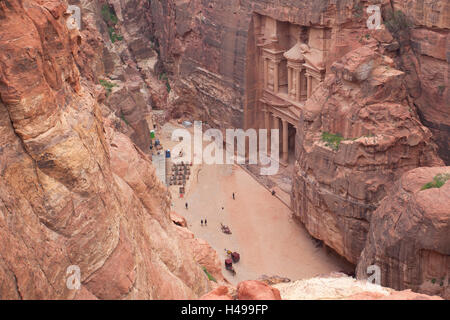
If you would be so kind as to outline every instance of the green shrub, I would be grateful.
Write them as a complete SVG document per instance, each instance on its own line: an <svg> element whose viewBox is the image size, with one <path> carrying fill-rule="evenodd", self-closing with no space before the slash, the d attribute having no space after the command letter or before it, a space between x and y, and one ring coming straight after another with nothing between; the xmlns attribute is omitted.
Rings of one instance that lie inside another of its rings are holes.
<svg viewBox="0 0 450 320"><path fill-rule="evenodd" d="M439 174L434 177L432 182L430 182L424 185L421 189L421 190L425 190L433 188L441 188L449 179L450 181L450 173L447 173L443 174Z"/></svg>
<svg viewBox="0 0 450 320"><path fill-rule="evenodd" d="M117 41L119 41L123 40L123 36L120 36L122 35L116 33L116 30L112 27L108 27L108 31L111 42L114 43Z"/></svg>
<svg viewBox="0 0 450 320"><path fill-rule="evenodd" d="M122 36L116 32L115 26L118 22L118 19L115 13L113 8L106 4L102 5L101 13L104 21L107 23L108 27L108 32L110 39L112 43L123 40L123 36Z"/></svg>
<svg viewBox="0 0 450 320"><path fill-rule="evenodd" d="M109 5L105 4L102 6L101 13L103 18L105 22L110 23L114 25L118 23L118 19L114 11Z"/></svg>
<svg viewBox="0 0 450 320"><path fill-rule="evenodd" d="M159 80L165 81L167 90L169 94L171 92L171 88L167 74L164 72L159 75Z"/></svg>
<svg viewBox="0 0 450 320"><path fill-rule="evenodd" d="M217 281L210 273L209 273L205 267L202 267L203 270L207 276L210 281L218 282Z"/></svg>
<svg viewBox="0 0 450 320"><path fill-rule="evenodd" d="M334 150L337 151L339 148L340 144L344 139L342 135L338 134L334 134L326 132L323 132L322 135L322 142L323 140L326 144L326 146L330 147Z"/></svg>
<svg viewBox="0 0 450 320"><path fill-rule="evenodd" d="M112 88L116 86L115 84L106 80L100 79L99 82L106 90L108 95L112 92Z"/></svg>

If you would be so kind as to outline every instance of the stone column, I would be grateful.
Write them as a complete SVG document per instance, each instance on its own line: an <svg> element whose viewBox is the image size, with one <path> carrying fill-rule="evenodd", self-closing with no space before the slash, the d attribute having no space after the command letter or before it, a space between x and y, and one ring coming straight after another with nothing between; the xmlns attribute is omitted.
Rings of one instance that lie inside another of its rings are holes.
<svg viewBox="0 0 450 320"><path fill-rule="evenodd" d="M274 93L278 93L279 89L279 66L278 62L274 62Z"/></svg>
<svg viewBox="0 0 450 320"><path fill-rule="evenodd" d="M267 58L264 58L264 89L267 89L268 85L268 62Z"/></svg>
<svg viewBox="0 0 450 320"><path fill-rule="evenodd" d="M286 120L282 119L282 123L283 129L282 127L283 132L282 139L282 158L283 162L288 163L289 151L289 144L288 127L289 123Z"/></svg>
<svg viewBox="0 0 450 320"><path fill-rule="evenodd" d="M278 130L280 129L280 120L277 116L273 115L273 128L271 129ZM280 133L279 136L280 138ZM272 150L271 151L272 153Z"/></svg>
<svg viewBox="0 0 450 320"><path fill-rule="evenodd" d="M301 74L300 70L295 70L295 76L297 80L296 82L296 86L295 90L296 94L296 100L299 101L300 101L301 97L301 91L300 93L301 83Z"/></svg>
<svg viewBox="0 0 450 320"><path fill-rule="evenodd" d="M273 115L273 129L279 129L279 118L277 116Z"/></svg>
<svg viewBox="0 0 450 320"><path fill-rule="evenodd" d="M307 74L307 99L309 99L311 97L312 93L312 76Z"/></svg>
<svg viewBox="0 0 450 320"><path fill-rule="evenodd" d="M293 83L293 72L292 68L288 67L288 96L292 95L291 94L292 87Z"/></svg>
<svg viewBox="0 0 450 320"><path fill-rule="evenodd" d="M266 107L265 112L265 128L268 130L270 130L270 113L267 109L267 105Z"/></svg>
<svg viewBox="0 0 450 320"><path fill-rule="evenodd" d="M267 130L267 153L271 152L270 151L271 139L270 141L271 134L270 130L271 130L270 120L271 114L268 110L266 104L265 115L265 127Z"/></svg>

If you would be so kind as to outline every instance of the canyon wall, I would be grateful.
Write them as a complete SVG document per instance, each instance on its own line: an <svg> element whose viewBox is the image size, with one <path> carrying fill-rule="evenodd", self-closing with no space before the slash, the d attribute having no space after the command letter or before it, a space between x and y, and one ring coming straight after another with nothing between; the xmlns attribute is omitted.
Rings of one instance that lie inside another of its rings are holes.
<svg viewBox="0 0 450 320"><path fill-rule="evenodd" d="M322 240L355 265L365 244L372 213L389 191L391 184L405 172L420 166L442 165L436 153L436 147L431 140L431 133L426 127L422 126L406 98L406 91L402 84L404 73L396 69L392 60L367 46L356 49L331 66L333 74L328 76L322 85L306 103L301 114L297 140L297 161L295 165L292 199L294 213L305 225L312 236ZM324 141L324 132L342 134L342 138L330 134L336 141Z"/></svg>
<svg viewBox="0 0 450 320"><path fill-rule="evenodd" d="M450 160L448 111L449 1L374 0L370 1L294 0L268 1L239 0L223 1L69 0L81 8L82 30L66 30L66 1L5 0L0 2L0 236L0 297L5 298L195 298L207 292L211 285L200 266L207 262L218 273L214 254L198 252L207 245L173 224L169 219L167 190L158 183L146 153L149 147L152 109L164 109L168 117L183 117L205 121L218 128L253 126L255 80L249 71L255 63L252 46L254 14L297 25L330 28L331 34L325 64L327 77L306 104L298 122L292 200L295 216L305 224L309 232L355 264L360 262L359 275L369 263L381 264L386 286L419 290L446 295L449 287L429 289L429 281L449 278L440 270L432 270L435 260L448 265L446 212L439 212L441 227L422 230L423 238L433 237L433 243L411 242L408 229L392 230L388 239L380 240L388 222L397 219L398 213L383 202L400 203L398 194L407 196L408 215L430 214L412 199L417 190L403 190L400 176L417 167L441 166ZM386 24L380 31L369 31L366 25L368 4L380 4ZM71 264L81 267L82 290L73 292L66 287L67 269ZM417 267L404 253L419 257L421 271L392 274L393 270ZM325 132L342 135L337 144L324 141L321 134ZM390 14L399 10L407 15Z"/></svg>
<svg viewBox="0 0 450 320"><path fill-rule="evenodd" d="M149 130L153 129L152 110L164 108L168 94L165 83L158 78L158 54L155 50L155 45L151 32L149 1L91 1L71 0L67 3L81 8L81 27L78 39L80 44L75 58L83 78L93 82L101 92L101 102L108 106L109 111L122 120L117 123L117 129L129 136L146 154L149 150L150 140Z"/></svg>
<svg viewBox="0 0 450 320"><path fill-rule="evenodd" d="M449 76L449 35L450 25L448 1L373 0L367 1L344 0L340 1L287 0L279 2L243 0L223 1L213 0L206 3L200 0L186 1L151 1L152 34L158 40L160 56L174 83L173 87L176 92L170 102L170 106L173 116L185 115L206 121L217 127L247 127L253 124L245 121L247 113L251 113L252 93L254 81L246 72L256 63L252 49L247 45L252 42L253 17L255 13L281 21L303 26L324 26L332 28L331 47L326 64L329 70L331 64L365 41L368 30L366 24L368 17L366 9L369 4L380 5L384 19L391 28L397 41L389 46L396 58L396 67L405 72L408 95L413 99L423 123L431 129L438 144L440 156L449 164L450 159L448 141L449 123L445 115L449 110L448 86ZM391 11L402 11L408 16L405 20L399 15L391 15Z"/></svg>
<svg viewBox="0 0 450 320"><path fill-rule="evenodd" d="M170 199L166 188L157 180L150 160L129 138L118 130L119 118L101 103L102 95L95 84L89 81L89 71L96 67L84 60L83 55L95 55L94 51L81 53L79 48L90 44L96 50L95 41L66 27L66 3L59 1L6 0L0 2L0 295L2 299L187 299L199 297L211 289L210 282L191 251L193 239L182 236L169 218ZM72 290L67 284L69 266L79 266L81 273L81 290Z"/></svg>
<svg viewBox="0 0 450 320"><path fill-rule="evenodd" d="M358 276L362 278L367 278L367 266L376 265L380 267L382 284L401 290L408 288L428 294L439 295L450 300L450 212L449 208L450 200L450 183L446 183L440 188L434 188L423 190L423 186L432 181L439 174L450 175L450 167L435 167L431 168L418 168L406 173L396 182L390 194L385 197L378 208L373 214L372 220L368 234L368 240L360 259L357 270Z"/></svg>
<svg viewBox="0 0 450 320"><path fill-rule="evenodd" d="M205 121L218 128L241 127L259 127L256 105L257 80L252 70L258 62L255 49L251 44L255 42L255 14L305 27L325 27L331 30L325 62L326 78L317 88L302 110L297 130L295 171L293 177L292 205L296 216L305 224L309 232L352 262L358 263L372 223L372 215L403 174L418 167L437 166L450 163L448 114L450 107L448 93L450 51L449 30L449 2L440 0L428 0L318 1L314 0L254 1L248 0L218 1L168 1L151 3L152 31L159 44L160 57L173 83L174 91L167 107L172 117L184 116ZM371 4L380 5L383 23L380 30L369 30L367 26L368 14L365 9ZM339 140L336 144L324 141L323 132L329 133L328 139ZM397 286L397 280L389 278L387 285ZM411 285L407 278L403 277L399 280Z"/></svg>
<svg viewBox="0 0 450 320"><path fill-rule="evenodd" d="M431 129L433 136L439 147L439 155L449 166L450 162L450 120L448 116L450 109L449 86L450 71L449 67L450 59L450 1L430 1L394 0L390 2L393 9L403 11L406 15L406 19L399 17L395 19L400 24L393 26L392 30L395 37L401 43L397 63L402 70L406 72L405 84L418 110L422 123Z"/></svg>

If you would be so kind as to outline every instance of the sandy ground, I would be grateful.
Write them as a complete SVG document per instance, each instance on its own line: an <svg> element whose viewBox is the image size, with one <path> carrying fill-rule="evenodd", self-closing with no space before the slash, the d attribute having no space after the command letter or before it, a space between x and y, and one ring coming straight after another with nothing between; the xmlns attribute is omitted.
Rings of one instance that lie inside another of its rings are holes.
<svg viewBox="0 0 450 320"><path fill-rule="evenodd" d="M239 252L241 256L241 261L234 265L237 274L233 277L222 265L223 273L231 283L236 284L240 281L259 278L263 275L286 277L292 280L306 279L320 275L325 275L335 271L349 270L349 265L333 253L323 248L317 248L305 229L297 223L292 220L290 210L277 198L272 196L270 192L239 166L235 165L203 165L193 167L193 173L187 187L187 193L184 198L179 198L178 187L170 187L173 199L173 209L185 217L189 228L197 237L207 240L218 253L223 262L226 257L225 249ZM173 125L168 125L163 128L161 139L166 149L175 143L169 142L168 135ZM230 226L233 235L227 235L221 232L220 223ZM200 220L205 218L209 221L207 226L201 226ZM236 195L236 201L231 197L234 191ZM184 209L187 201L190 209Z"/></svg>

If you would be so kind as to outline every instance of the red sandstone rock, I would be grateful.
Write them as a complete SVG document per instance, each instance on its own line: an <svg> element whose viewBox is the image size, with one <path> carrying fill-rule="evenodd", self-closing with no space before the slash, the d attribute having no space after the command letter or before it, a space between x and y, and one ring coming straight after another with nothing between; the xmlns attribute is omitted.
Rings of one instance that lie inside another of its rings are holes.
<svg viewBox="0 0 450 320"><path fill-rule="evenodd" d="M424 185L432 181L436 175L444 173L450 174L450 167L436 167L434 168L418 168L404 174L399 181L395 183L391 193L383 200L378 208L373 214L369 231L368 240L358 265L358 277L365 278L367 267L371 265L378 265L381 269L381 284L401 291L407 288L430 295L439 295L447 299L450 298L450 184L450 180L440 188L421 190Z"/></svg>
<svg viewBox="0 0 450 320"><path fill-rule="evenodd" d="M257 100L253 93L260 88L252 70L257 67L257 49L250 45L259 34L254 34L255 13L286 23L308 27L312 25L332 28L326 64L328 73L332 64L349 52L363 45L384 48L390 56L396 60L397 68L406 73L408 93L414 98L414 102L421 112L424 124L431 129L438 143L440 156L446 161L450 161L449 133L450 121L448 117L448 57L449 17L449 2L444 0L434 1L432 5L424 5L423 1L407 0L379 1L383 16L388 20L388 10L403 11L410 21L411 42L401 40L401 48L396 38L382 25L381 30L368 30L366 23L368 18L366 7L372 3L343 0L337 5L335 1L293 0L275 4L265 1L241 0L237 3L230 1L211 0L208 7L198 0L183 2L168 0L166 6L161 2L151 3L151 14L155 37L159 39L161 58L166 67L172 71L178 96L171 109L173 115L195 114L218 127L248 127L257 128L262 115L256 108ZM399 25L402 21L394 21L393 25ZM396 56L400 48L400 57Z"/></svg>
<svg viewBox="0 0 450 320"><path fill-rule="evenodd" d="M181 227L177 226L178 235L187 243L192 256L198 264L200 264L209 274L213 276L217 283L224 284L228 284L228 281L224 277L221 270L221 262L217 253L211 246L211 245L202 239L195 238L193 233L185 227Z"/></svg>
<svg viewBox="0 0 450 320"><path fill-rule="evenodd" d="M225 286L221 286L201 297L200 300L233 300L230 294L229 293L229 288Z"/></svg>
<svg viewBox="0 0 450 320"><path fill-rule="evenodd" d="M407 74L406 78L408 86L408 90L421 114L421 119L426 126L430 128L436 141L440 147L439 154L446 164L450 165L450 146L449 142L450 126L450 120L448 116L449 106L449 60L448 53L449 49L450 21L448 14L450 10L450 3L446 1L436 1L431 5L424 5L420 1L406 0L393 0L394 10L399 10L406 14L410 26L405 33L401 34L403 40L400 49L399 63Z"/></svg>
<svg viewBox="0 0 450 320"><path fill-rule="evenodd" d="M253 36L249 27L253 12L305 26L316 25L332 26L331 48L325 63L330 74L332 64L351 51L364 45L371 48L390 46L397 42L384 31L368 33L364 25L364 13L359 19L352 0L342 1L339 7L329 1L293 0L284 6L246 0L237 3L214 0L207 9L200 0L188 2L134 0L125 2L110 0L120 21L118 28L125 39L120 43L111 44L101 17L99 1L83 1L83 31L67 31L63 17L65 6L59 1L13 1L1 6L0 57L0 211L5 217L0 223L1 245L0 278L5 280L0 296L23 298L98 296L103 297L176 298L198 296L207 288L205 276L184 252L186 238L174 240L179 233L169 218L166 194L157 182L147 158L139 148L146 150L149 142L145 118L152 103L165 108L168 96L164 83L158 83L154 73L159 71L149 37L159 39L161 57L176 80L169 108L173 115L187 114L205 119L219 127L242 126L246 107L246 120L251 119L252 83L249 68L255 62L246 42ZM294 179L294 204L313 235L321 239L352 261L356 261L365 241L371 215L391 184L404 172L418 166L439 165L427 130L419 124L414 105L418 107L423 123L430 128L440 147L440 155L448 161L448 84L445 40L448 36L448 3L439 0L432 6L421 8L413 0L393 0L394 8L403 10L413 18L410 47L402 43L400 56L386 49L379 52L391 56L406 74L394 68L392 62L365 49L360 50L368 60L355 61L336 68L362 84L360 88L353 89L330 82L345 80L338 72L308 104L303 121L312 123L303 129L302 155ZM75 295L64 288L65 266L73 262L81 264L83 277L82 292ZM320 130L339 131L355 141L343 141L341 150L335 153L320 142ZM107 97L93 91L93 84L79 81L81 74L86 79L98 84L98 78L111 77L119 86ZM95 100L106 103L119 117L121 112L132 128L108 113ZM113 270L123 262L123 266L106 291L98 283L113 276ZM367 61L378 64L366 79ZM442 258L429 253L427 265ZM115 130L125 133L139 146L134 145ZM25 267L18 268L18 261L28 261ZM101 25L104 33L97 32L97 25ZM329 102L319 96L333 97Z"/></svg>
<svg viewBox="0 0 450 320"><path fill-rule="evenodd" d="M170 217L171 219L174 223L175 224L181 227L187 227L187 223L185 218L184 217L180 215L175 212L170 212Z"/></svg>
<svg viewBox="0 0 450 320"><path fill-rule="evenodd" d="M169 218L169 200L167 190L157 179L148 157L124 135L105 124L100 107L86 82L79 82L79 73L73 53L78 45L70 35L58 5L51 8L41 2L13 0L0 4L0 152L0 239L0 296L4 299L190 299L199 297L210 289L209 282L200 265L195 262L189 249L190 243L179 237L175 226ZM75 264L81 269L81 287L79 291L69 289L66 285L66 269Z"/></svg>
<svg viewBox="0 0 450 320"><path fill-rule="evenodd" d="M268 285L260 281L250 280L252 281L246 281L239 283L237 287L238 295L238 300L281 300L281 298L279 290Z"/></svg>
<svg viewBox="0 0 450 320"><path fill-rule="evenodd" d="M331 67L333 75L328 76L322 85L306 103L301 113L297 144L299 157L295 169L292 197L295 214L305 225L311 235L323 241L351 262L356 264L365 245L372 213L387 194L395 180L403 173L418 166L441 165L430 131L420 124L415 114L406 101L406 92L402 84L404 73L392 67L392 60L367 47L362 47L349 53ZM338 146L322 141L323 132L342 135L343 139Z"/></svg>
<svg viewBox="0 0 450 320"><path fill-rule="evenodd" d="M349 300L444 300L440 297L436 296L430 296L413 292L410 290L406 290L404 291L394 291L390 293L390 294L386 296L382 294L369 292L365 292L357 294L347 298Z"/></svg>

